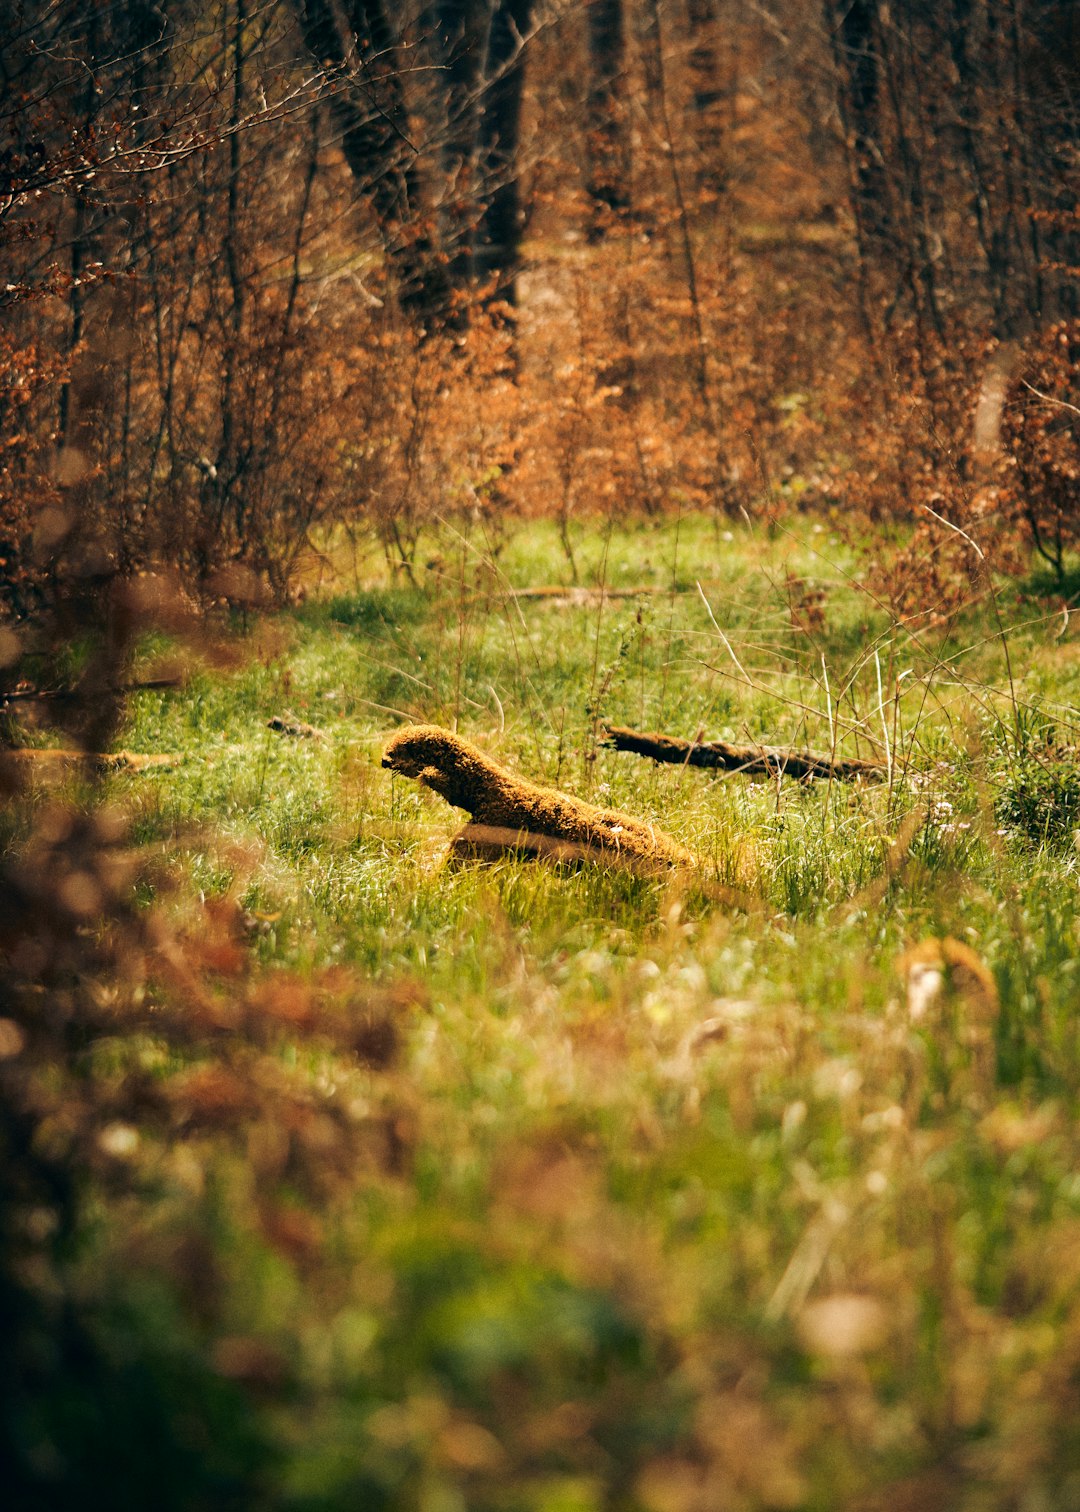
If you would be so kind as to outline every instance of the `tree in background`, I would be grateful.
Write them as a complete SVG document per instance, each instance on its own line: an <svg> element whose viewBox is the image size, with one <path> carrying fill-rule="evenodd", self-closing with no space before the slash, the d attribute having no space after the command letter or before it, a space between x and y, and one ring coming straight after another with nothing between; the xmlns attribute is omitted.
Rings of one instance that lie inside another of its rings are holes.
<svg viewBox="0 0 1080 1512"><path fill-rule="evenodd" d="M587 13L589 77L585 106L585 133L587 161L587 192L595 210L588 230L592 239L599 239L612 218L630 207L630 165L624 14L623 0L591 0Z"/></svg>
<svg viewBox="0 0 1080 1512"><path fill-rule="evenodd" d="M443 262L433 248L415 146L410 138L403 70L397 42L381 0L353 0L338 9L330 0L296 0L297 13L306 47L322 72L341 149L362 198L369 204L388 260L396 269L402 306L422 319L437 319L445 307L449 288Z"/></svg>
<svg viewBox="0 0 1080 1512"><path fill-rule="evenodd" d="M484 74L484 91L479 114L478 137L479 182L482 207L476 245L476 271L482 281L491 280L497 296L513 301L522 230L519 151L525 80L525 45L533 10L533 0L499 0L490 14Z"/></svg>
<svg viewBox="0 0 1080 1512"><path fill-rule="evenodd" d="M1071 84L1080 49L1075 9L1050 0L1019 7L1010 0L951 0L941 7L911 0L885 7L876 0L857 0L827 9L837 62L837 94L851 170L852 202L868 276L879 283L889 316L907 311L942 335L947 308L977 322L988 311L996 334L1007 337L1073 307L1077 283L1067 270L1075 247L1069 213L1076 196L1075 165L1065 144L1076 141L1079 108Z"/></svg>

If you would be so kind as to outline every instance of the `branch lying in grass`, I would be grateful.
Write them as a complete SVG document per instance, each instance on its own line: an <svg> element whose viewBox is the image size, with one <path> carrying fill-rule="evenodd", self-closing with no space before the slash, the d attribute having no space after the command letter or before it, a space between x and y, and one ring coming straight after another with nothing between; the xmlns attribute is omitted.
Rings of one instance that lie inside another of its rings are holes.
<svg viewBox="0 0 1080 1512"><path fill-rule="evenodd" d="M652 585L644 585L633 587L611 587L604 585L589 586L583 585L534 585L512 589L513 597L520 600L540 600L544 599L567 600L579 603L592 603L602 598L623 599L656 594L665 591Z"/></svg>
<svg viewBox="0 0 1080 1512"><path fill-rule="evenodd" d="M634 586L611 586L600 584L595 586L583 585L538 585L513 588L509 591L515 600L553 600L559 602L567 601L576 604L593 604L606 599L618 600L652 596L669 597L673 591L670 585L642 584ZM689 589L674 589L675 594L689 594Z"/></svg>
<svg viewBox="0 0 1080 1512"><path fill-rule="evenodd" d="M831 778L844 781L881 780L886 774L886 766L873 761L850 759L834 759L809 753L762 746L738 746L720 741L706 742L688 741L664 735L648 735L625 727L606 726L602 744L610 748L651 758L655 761L774 777L779 773L799 779L814 778Z"/></svg>

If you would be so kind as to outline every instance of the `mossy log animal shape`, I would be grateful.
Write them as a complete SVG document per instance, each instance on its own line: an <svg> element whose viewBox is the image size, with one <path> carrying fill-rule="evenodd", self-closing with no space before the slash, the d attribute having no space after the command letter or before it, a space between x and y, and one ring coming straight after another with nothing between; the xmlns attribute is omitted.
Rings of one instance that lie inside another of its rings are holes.
<svg viewBox="0 0 1080 1512"><path fill-rule="evenodd" d="M454 806L466 810L477 825L522 834L547 837L576 846L649 863L678 866L693 865L693 856L666 834L652 826L618 811L600 808L555 790L542 788L517 777L487 758L478 748L441 727L423 725L403 730L390 740L383 757L383 767L417 779Z"/></svg>

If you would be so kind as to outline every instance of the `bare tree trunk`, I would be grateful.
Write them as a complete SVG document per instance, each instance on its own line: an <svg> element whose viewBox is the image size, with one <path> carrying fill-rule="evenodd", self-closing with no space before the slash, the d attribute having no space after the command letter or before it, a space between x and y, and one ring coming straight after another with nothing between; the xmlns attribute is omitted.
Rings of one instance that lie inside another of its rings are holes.
<svg viewBox="0 0 1080 1512"><path fill-rule="evenodd" d="M881 265L888 221L887 184L879 135L879 66L875 23L879 0L825 0L825 24L833 49L837 103L844 133L849 179L849 197L855 222L858 263L859 308L870 351L876 352L879 330L871 290L872 271Z"/></svg>
<svg viewBox="0 0 1080 1512"><path fill-rule="evenodd" d="M244 87L246 0L236 0L233 46L232 91L229 143L229 170L224 245L224 253L230 296L230 304L223 344L223 376L221 398L221 435L215 469L214 491L218 495L215 539L219 535L221 518L231 499L237 516L237 540L242 540L243 502L235 494L243 469L236 433L237 368L243 334L247 291L241 263L239 218L242 164L240 123L243 109Z"/></svg>
<svg viewBox="0 0 1080 1512"><path fill-rule="evenodd" d="M830 0L829 26L840 76L840 105L852 165L854 210L860 233L869 243L880 244L888 229L888 198L879 133L880 64L877 29L878 0L842 0L839 5Z"/></svg>
<svg viewBox="0 0 1080 1512"><path fill-rule="evenodd" d="M1035 212L1041 196L1034 180L1032 157L1036 133L1053 128L1047 121L1034 122L1029 117L1025 60L1026 40L1023 36L1018 0L1011 0L1008 16L1012 86L1014 91L1017 156L1022 179L1017 206L1017 221L1026 224L1025 244L1031 274L1029 282L1030 293L1029 302L1031 313L1037 319L1043 315L1045 307L1043 280L1044 253L1039 218Z"/></svg>
<svg viewBox="0 0 1080 1512"><path fill-rule="evenodd" d="M1035 132L1030 146L1043 178L1039 194L1050 208L1041 229L1052 296L1061 314L1074 317L1080 314L1080 282L1075 273L1080 264L1080 218L1077 214L1077 143L1080 139L1080 93L1076 86L1076 68L1080 53L1080 10L1074 0L1041 0L1027 11L1028 42L1024 81L1024 116ZM1053 108L1039 112L1037 101L1050 100Z"/></svg>
<svg viewBox="0 0 1080 1512"><path fill-rule="evenodd" d="M482 281L494 280L494 296L513 304L523 225L518 158L525 73L524 44L531 23L533 0L499 0L491 19L485 70L486 87L484 92L478 130L478 151L484 207L478 231L475 259L477 274Z"/></svg>
<svg viewBox="0 0 1080 1512"><path fill-rule="evenodd" d="M674 136L669 102L660 13L658 0L643 0L640 37L650 106L668 167L677 217L676 223L689 307L693 345L692 370L704 422L711 439L714 456L712 485L716 505L729 515L737 513L742 502L723 449L721 398L715 383L699 270L679 146Z"/></svg>
<svg viewBox="0 0 1080 1512"><path fill-rule="evenodd" d="M933 162L932 141L923 124L919 74L916 65L916 52L912 37L912 18L910 14L893 19L890 34L896 45L889 51L884 72L892 112L896 154L903 191L903 215L891 217L891 242L898 242L901 228L904 234L904 272L917 322L923 328L928 319L938 336L945 335L935 272L935 233L931 223L927 178Z"/></svg>
<svg viewBox="0 0 1080 1512"><path fill-rule="evenodd" d="M588 235L593 240L600 240L610 219L629 208L630 151L624 113L618 96L625 68L625 39L623 0L591 0L587 15L587 31L590 74L586 105L587 190L593 208Z"/></svg>
<svg viewBox="0 0 1080 1512"><path fill-rule="evenodd" d="M83 273L85 264L92 252L89 236L90 206L83 186L76 182L73 188L74 217L69 256L70 285L69 300L70 317L69 340L69 355L73 362L84 336L85 296ZM96 10L90 9L87 28L87 70L82 92L82 125L88 142L93 128L96 102L96 80L94 76L99 42ZM70 442L73 425L72 405L73 381L70 375L60 390L58 436L61 448Z"/></svg>
<svg viewBox="0 0 1080 1512"><path fill-rule="evenodd" d="M346 0L343 29L330 0L295 0L299 22L306 46L323 69L331 88L331 110L341 136L342 151L354 178L376 217L387 255L396 270L401 304L422 319L438 320L446 307L447 279L422 223L420 186L408 126L401 62L382 0Z"/></svg>
<svg viewBox="0 0 1080 1512"><path fill-rule="evenodd" d="M467 289L475 274L474 235L479 212L477 200L477 160L479 103L490 19L486 0L438 0L434 16L436 55L445 75L445 119L441 126L440 171L443 200L440 222L440 245L449 258L448 274L453 289Z"/></svg>
<svg viewBox="0 0 1080 1512"><path fill-rule="evenodd" d="M1000 248L992 234L993 216L990 187L980 152L976 90L976 72L970 45L972 0L951 0L947 23L950 50L956 74L958 89L956 102L965 164L971 184L971 204L979 245L985 260L993 304L995 332L1002 337L1011 334L1009 283L1007 265L1000 255Z"/></svg>
<svg viewBox="0 0 1080 1512"><path fill-rule="evenodd" d="M690 39L687 66L691 88L689 125L697 151L697 173L699 186L709 194L721 195L726 188L728 175L724 157L724 134L722 113L729 91L721 82L716 45L718 18L718 0L688 0L687 11Z"/></svg>

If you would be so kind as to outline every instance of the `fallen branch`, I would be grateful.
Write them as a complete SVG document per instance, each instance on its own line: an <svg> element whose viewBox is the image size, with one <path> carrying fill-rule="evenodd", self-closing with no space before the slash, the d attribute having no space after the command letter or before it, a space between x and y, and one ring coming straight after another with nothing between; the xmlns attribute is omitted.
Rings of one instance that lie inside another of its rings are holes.
<svg viewBox="0 0 1080 1512"><path fill-rule="evenodd" d="M601 604L607 600L631 600L646 597L667 598L688 596L697 590L670 584L640 584L632 586L583 585L547 585L512 588L507 589L508 596L515 601L541 601L560 607L568 606L587 607Z"/></svg>
<svg viewBox="0 0 1080 1512"><path fill-rule="evenodd" d="M842 781L879 780L885 776L885 768L881 763L855 759L838 759L785 749L760 746L737 746L721 741L704 742L688 741L664 735L650 735L622 727L606 726L602 744L614 749L647 757L659 762L775 777L778 773L799 779L831 777Z"/></svg>
<svg viewBox="0 0 1080 1512"><path fill-rule="evenodd" d="M517 600L552 600L559 603L592 604L607 599L626 599L670 593L670 589L651 585L610 587L603 585L590 586L582 585L545 585L516 588L511 590L513 598Z"/></svg>

